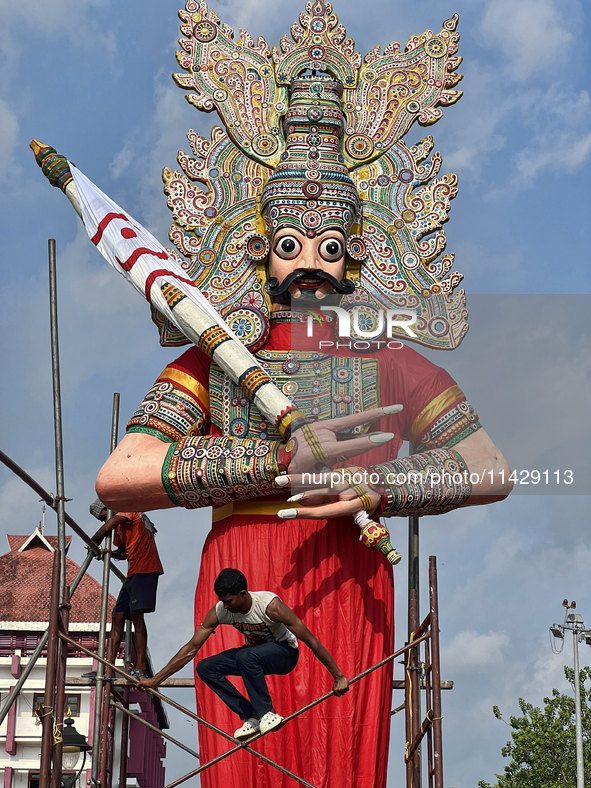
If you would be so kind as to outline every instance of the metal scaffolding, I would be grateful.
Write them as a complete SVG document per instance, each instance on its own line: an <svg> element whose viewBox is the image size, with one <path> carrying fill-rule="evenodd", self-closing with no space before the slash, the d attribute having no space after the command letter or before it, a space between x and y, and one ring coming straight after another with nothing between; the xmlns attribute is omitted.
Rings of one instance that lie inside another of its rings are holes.
<svg viewBox="0 0 591 788"><path fill-rule="evenodd" d="M66 685L71 685L66 676L68 645L97 661L91 776L91 788L112 788L115 741L115 714L121 714L119 788L126 788L127 759L130 718L153 730L200 761L200 753L171 736L130 710L130 692L139 682L129 674L131 655L131 624L126 625L124 668L114 665L117 655L105 649L110 573L124 581L124 576L110 561L110 535L104 549L97 546L84 531L65 511L61 415L55 262L55 241L49 240L50 306L56 459L56 496L50 494L1 450L0 460L58 513L58 548L54 554L50 606L49 625L12 691L0 709L0 723L4 720L42 652L47 648L47 657L40 772L40 788L60 788L63 722ZM418 517L411 517L409 524L409 601L408 642L394 653L349 680L351 686L404 654L405 682L394 681L394 688L404 688L404 703L393 710L392 715L404 709L406 718L406 788L421 788L421 742L426 736L427 788L443 788L441 690L451 688L452 682L440 682L439 621L436 558L429 557L429 614L419 623L419 582ZM103 561L101 608L96 654L69 636L70 601L94 557ZM156 690L148 689L150 695L171 706L230 742L231 748L166 786L173 788L243 749L305 787L316 788L311 783L251 747L262 735L257 733L246 743L238 743L233 736ZM89 552L71 586L66 585L65 523L88 545ZM333 696L334 692L330 691L285 718L284 725ZM117 446L119 395L114 394L110 450ZM161 686L192 686L194 680L170 679ZM105 667L123 677L123 681L105 679ZM421 690L425 691L426 715L421 723Z"/></svg>
<svg viewBox="0 0 591 788"><path fill-rule="evenodd" d="M139 682L129 674L131 639L127 629L125 667L121 668L105 657L104 638L98 642L98 653L91 651L68 635L69 601L93 558L91 551L70 588L66 586L60 603L60 570L66 556L58 549L54 555L49 627L0 713L0 721L6 716L43 648L47 643L47 659L45 697L46 712L42 718L43 730L39 788L59 788L61 775L61 750L59 737L54 734L62 727L66 683L65 676L68 644L95 660L103 677L105 666L124 678L125 682L97 681L95 704L98 722L94 728L100 732L93 743L92 768L97 775L94 785L101 788L111 788L115 725L114 714L120 711L125 721L131 718L159 733L164 738L198 759L200 754L175 738L158 729L129 709L129 690ZM404 704L393 710L392 714L404 709L406 714L406 734L405 761L407 765L407 788L420 788L420 742L427 736L428 788L443 788L441 717L441 689L439 658L439 621L436 559L432 555L429 559L429 613L419 625L415 589L411 589L411 632L407 643L392 654L351 679L349 683L353 684L405 654ZM244 749L302 785L315 788L311 783L253 749L250 745L260 738L259 733L246 744L237 742L231 735L160 692L149 688L147 692L230 741L233 747L166 786L172 788L197 775L240 750ZM123 723L121 734L121 759L118 786L125 788L127 773L128 726ZM286 724L335 694L330 691L284 719ZM173 679L164 682L163 686L192 686L194 681ZM420 691L426 690L426 716L421 724ZM106 634L106 607L100 621ZM401 683L395 681L394 686L399 689Z"/></svg>

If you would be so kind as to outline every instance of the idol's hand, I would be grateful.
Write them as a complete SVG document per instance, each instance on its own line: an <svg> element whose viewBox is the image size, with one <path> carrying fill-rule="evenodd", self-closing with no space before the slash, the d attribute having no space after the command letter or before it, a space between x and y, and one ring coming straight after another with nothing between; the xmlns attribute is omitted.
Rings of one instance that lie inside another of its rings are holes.
<svg viewBox="0 0 591 788"><path fill-rule="evenodd" d="M391 405L347 416L325 420L306 425L296 430L292 437L294 442L288 465L288 473L294 475L312 471L319 464L330 467L346 458L364 453L393 439L394 433L376 432L357 437L339 436L343 431L360 425L369 424L379 419L401 411L403 405ZM282 481L284 486L288 481ZM282 482L277 482L281 487Z"/></svg>
<svg viewBox="0 0 591 788"><path fill-rule="evenodd" d="M298 507L286 508L279 511L278 516L283 519L327 519L354 514L364 510L369 513L377 509L381 501L381 496L363 478L369 475L362 468L354 467L306 475L305 479L302 474L288 476L292 488L309 487L306 491L297 493L288 499L288 503L297 503ZM309 484L308 476L329 485L320 487Z"/></svg>

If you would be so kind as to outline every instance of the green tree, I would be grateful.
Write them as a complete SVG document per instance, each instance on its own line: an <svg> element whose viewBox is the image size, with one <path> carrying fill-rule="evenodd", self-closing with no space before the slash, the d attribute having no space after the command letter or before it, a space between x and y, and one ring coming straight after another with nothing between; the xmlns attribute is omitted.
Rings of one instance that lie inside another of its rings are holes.
<svg viewBox="0 0 591 788"><path fill-rule="evenodd" d="M551 697L544 698L544 709L540 710L520 697L519 706L523 716L511 716L508 724L512 728L511 739L501 750L503 757L511 758L502 775L496 775L497 783L493 786L483 780L478 783L479 788L576 788L575 702L574 697L574 670L565 666L565 674L573 689L572 694L564 694L553 688ZM585 688L585 681L591 681L591 668L586 667L580 670L580 679L585 782L591 785L591 688ZM503 720L499 709L495 706L492 711L498 719Z"/></svg>

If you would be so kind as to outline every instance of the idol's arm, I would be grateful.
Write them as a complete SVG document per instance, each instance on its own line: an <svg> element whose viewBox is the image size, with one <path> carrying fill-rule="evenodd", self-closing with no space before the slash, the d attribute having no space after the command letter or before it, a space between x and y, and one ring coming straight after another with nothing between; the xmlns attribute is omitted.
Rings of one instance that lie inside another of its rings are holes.
<svg viewBox="0 0 591 788"><path fill-rule="evenodd" d="M375 466L371 469L381 477L377 484L370 483L371 487L381 494L381 516L406 516L410 514L440 514L463 506L485 504L501 500L507 497L511 491L513 484L509 479L511 472L507 462L485 431L481 428L450 448L444 446Z"/></svg>
<svg viewBox="0 0 591 788"><path fill-rule="evenodd" d="M134 510L147 511L178 506L197 508L219 505L236 500L245 500L275 493L274 478L285 472L285 449L281 441L204 436L188 437L173 443L165 443L152 435L128 432L100 471L96 483L97 495L106 505L117 510Z"/></svg>
<svg viewBox="0 0 591 788"><path fill-rule="evenodd" d="M355 466L334 471L324 476L331 486L307 490L290 499L297 507L280 511L278 515L284 519L304 518L309 519L322 519L354 514L364 509L373 516L407 516L411 514L429 515L440 514L463 506L485 504L502 500L508 496L513 486L510 466L484 430L481 428L449 448L445 446L365 468ZM308 474L290 476L291 485L305 488Z"/></svg>
<svg viewBox="0 0 591 788"><path fill-rule="evenodd" d="M165 399L156 400L152 393L159 390L158 380L128 425L128 432L100 471L96 483L97 494L105 504L117 511L139 510L148 511L176 506L195 508L224 505L229 502L267 496L279 492L274 479L285 476L295 454L297 467L305 470L313 467L316 460L304 436L298 430L294 441L286 446L280 440L235 438L193 434L196 428L202 429L209 417L200 410L196 399L188 400L185 392L183 413L187 416L190 405L193 410L188 435L173 434L173 423L178 423L179 419L166 416L165 404L169 411L178 410L176 399L181 394L171 386L165 393ZM338 440L338 430L373 421L398 410L399 406L389 406L342 418L325 421L316 426L318 440L330 461L337 455L355 455L387 442L394 436L390 433L373 433L343 441ZM174 373L166 370L159 381ZM152 415L146 420L147 414L159 413L159 419ZM159 402L159 411L154 411L154 403Z"/></svg>

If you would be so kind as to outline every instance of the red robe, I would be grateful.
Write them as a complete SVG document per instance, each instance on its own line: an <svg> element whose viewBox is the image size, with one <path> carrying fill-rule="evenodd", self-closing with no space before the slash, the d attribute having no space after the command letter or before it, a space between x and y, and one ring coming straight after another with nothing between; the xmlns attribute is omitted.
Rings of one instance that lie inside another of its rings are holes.
<svg viewBox="0 0 591 788"><path fill-rule="evenodd" d="M224 567L238 568L246 575L251 589L273 591L299 616L330 653L349 679L394 652L394 597L393 570L384 557L359 543L359 530L350 517L327 521L280 521L275 515L233 515L214 524L203 549L195 602L195 624L198 628L208 610L218 601L212 589L217 576ZM391 711L393 662L355 684L343 698L330 698L253 746L319 788L386 788ZM347 463L364 467L395 458L404 438L418 443L435 419L462 395L448 374L406 346L398 350L378 351L380 404L403 403L404 410L375 424L373 428L395 432L395 440ZM302 643L298 667L288 676L267 677L276 711L285 717L332 689L333 677ZM245 751L230 756L201 774L203 788L292 788L294 781ZM210 363L197 348L192 348L164 371L157 382L170 381L206 409ZM196 680L198 714L232 734L241 722L202 681ZM304 325L274 324L265 350L300 350L307 346ZM198 659L241 644L243 638L230 626L220 626L198 655ZM232 744L200 725L199 735L202 764L231 748ZM401 521L389 520L393 546L404 541ZM220 434L214 425L204 425L203 433ZM360 356L340 349L339 356ZM315 348L321 335L315 330ZM152 418L150 428L160 429Z"/></svg>

